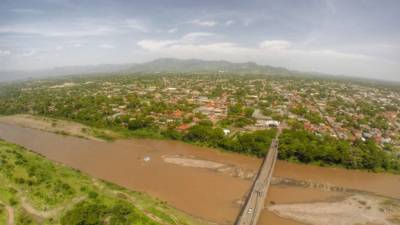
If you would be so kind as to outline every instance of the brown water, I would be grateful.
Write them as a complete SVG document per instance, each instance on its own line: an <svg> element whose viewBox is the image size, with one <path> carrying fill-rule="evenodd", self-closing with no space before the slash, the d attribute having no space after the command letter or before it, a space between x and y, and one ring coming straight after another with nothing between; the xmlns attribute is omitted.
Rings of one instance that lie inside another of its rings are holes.
<svg viewBox="0 0 400 225"><path fill-rule="evenodd" d="M237 154L220 152L211 149L198 147L175 141L155 140L126 140L110 143L93 141L72 137L63 136L13 125L0 124L0 138L26 147L51 159L81 170L93 176L119 184L133 190L145 192L193 215L220 223L232 224L241 206L236 202L244 197L251 185L251 181L234 177L208 169L184 167L163 162L162 156L169 154L178 154L189 157L194 156L199 158L237 166L249 170L257 170L262 160ZM275 171L275 176L329 183L335 185L368 191L383 195L400 198L400 176L385 174L377 174L339 169L324 168L294 164L278 161ZM336 196L338 193L325 192L297 187L288 187L272 186L267 201L282 203L316 201ZM273 224L300 225L297 222L280 218L264 209L259 223L264 225ZM145 156L150 156L151 160L147 162L142 161Z"/></svg>

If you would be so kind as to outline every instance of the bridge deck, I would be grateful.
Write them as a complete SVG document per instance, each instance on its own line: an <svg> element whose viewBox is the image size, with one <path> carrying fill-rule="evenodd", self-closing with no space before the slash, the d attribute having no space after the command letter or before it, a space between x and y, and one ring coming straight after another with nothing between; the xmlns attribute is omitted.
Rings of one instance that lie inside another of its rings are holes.
<svg viewBox="0 0 400 225"><path fill-rule="evenodd" d="M272 141L269 151L267 155L264 159L255 181L242 209L236 221L235 225L256 225L258 221L261 211L264 207L265 200L269 187L272 178L272 174L274 169L278 151L278 137ZM277 136L279 136L279 132Z"/></svg>

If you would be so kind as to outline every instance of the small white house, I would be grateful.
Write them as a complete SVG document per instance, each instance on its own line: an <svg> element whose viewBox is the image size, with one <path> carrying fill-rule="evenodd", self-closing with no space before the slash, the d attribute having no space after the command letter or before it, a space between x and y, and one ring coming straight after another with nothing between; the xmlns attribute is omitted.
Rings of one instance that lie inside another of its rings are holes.
<svg viewBox="0 0 400 225"><path fill-rule="evenodd" d="M231 131L228 129L223 129L224 135L226 135L230 134Z"/></svg>
<svg viewBox="0 0 400 225"><path fill-rule="evenodd" d="M267 120L266 123L267 126L270 127L278 127L280 124L280 122L275 120Z"/></svg>

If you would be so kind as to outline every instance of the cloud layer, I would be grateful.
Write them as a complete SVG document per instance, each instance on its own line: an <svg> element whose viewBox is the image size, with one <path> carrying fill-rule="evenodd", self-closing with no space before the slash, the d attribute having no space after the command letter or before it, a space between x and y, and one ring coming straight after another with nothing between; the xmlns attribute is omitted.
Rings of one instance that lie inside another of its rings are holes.
<svg viewBox="0 0 400 225"><path fill-rule="evenodd" d="M388 74L392 71L399 71L400 67L397 63L360 54L355 54L340 52L329 49L305 49L295 43L283 40L265 40L253 47L248 47L232 42L210 42L204 39L200 41L196 38L192 39L187 37L196 33L189 33L179 39L173 40L141 40L136 44L143 49L159 56L183 58L197 58L218 60L223 59L238 62L254 61L258 63L299 69L300 70L316 72L321 71L326 71L337 74L359 74L359 68L361 67L373 74Z"/></svg>
<svg viewBox="0 0 400 225"><path fill-rule="evenodd" d="M376 1L372 0L357 1L327 0L322 1L306 0L301 2L293 1L254 0L250 1L233 0L229 2L209 0L195 1L173 0L166 4L162 1L97 0L95 5L89 1L62 1L32 0L31 8L23 0L14 0L0 5L0 68L5 70L14 69L40 69L58 66L109 63L122 63L141 62L165 56L183 58L220 59L242 62L249 61L292 69L396 80L400 80L400 13L400 2L395 0Z"/></svg>

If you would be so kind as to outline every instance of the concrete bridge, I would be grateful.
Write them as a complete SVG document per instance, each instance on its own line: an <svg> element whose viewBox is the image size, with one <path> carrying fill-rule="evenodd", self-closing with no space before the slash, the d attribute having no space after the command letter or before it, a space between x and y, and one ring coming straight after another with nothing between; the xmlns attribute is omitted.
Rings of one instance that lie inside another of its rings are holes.
<svg viewBox="0 0 400 225"><path fill-rule="evenodd" d="M256 178L254 182L243 206L236 220L235 225L256 225L258 221L261 212L264 207L264 204L270 184L278 153L278 138L281 132L281 128L279 127L277 136L272 142L269 150L267 155L264 159Z"/></svg>

